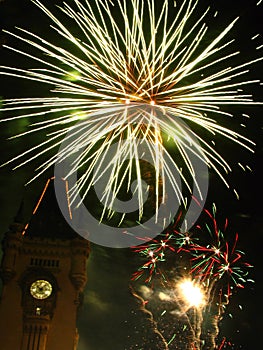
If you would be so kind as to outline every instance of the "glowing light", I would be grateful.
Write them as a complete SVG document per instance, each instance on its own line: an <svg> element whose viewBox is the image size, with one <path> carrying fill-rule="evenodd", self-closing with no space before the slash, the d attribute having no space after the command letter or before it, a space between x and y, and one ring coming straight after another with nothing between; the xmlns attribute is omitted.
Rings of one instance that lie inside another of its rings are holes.
<svg viewBox="0 0 263 350"><path fill-rule="evenodd" d="M191 237L187 236L185 238L186 243L189 243L190 242L190 238Z"/></svg>
<svg viewBox="0 0 263 350"><path fill-rule="evenodd" d="M220 249L216 248L214 248L215 254L218 255L220 254Z"/></svg>
<svg viewBox="0 0 263 350"><path fill-rule="evenodd" d="M223 270L228 271L229 269L229 264L228 264L224 266L223 265Z"/></svg>
<svg viewBox="0 0 263 350"><path fill-rule="evenodd" d="M204 294L201 287L191 280L184 280L178 284L178 287L182 296L189 307L199 307L203 305L204 305L205 301Z"/></svg>
<svg viewBox="0 0 263 350"><path fill-rule="evenodd" d="M67 72L69 73L65 75L65 80L72 81L74 82L75 81L81 80L81 73L78 71L74 70L70 72Z"/></svg>
<svg viewBox="0 0 263 350"><path fill-rule="evenodd" d="M154 254L153 251L150 251L149 254L150 257L153 257Z"/></svg>

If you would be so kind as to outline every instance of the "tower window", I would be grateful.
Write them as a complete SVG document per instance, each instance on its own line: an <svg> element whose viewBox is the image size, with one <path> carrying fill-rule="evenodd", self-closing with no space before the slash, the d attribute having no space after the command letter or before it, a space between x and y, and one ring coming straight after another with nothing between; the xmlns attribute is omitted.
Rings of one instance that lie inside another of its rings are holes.
<svg viewBox="0 0 263 350"><path fill-rule="evenodd" d="M55 259L49 260L51 259L45 259L31 258L30 260L30 264L31 266L35 266L52 267L59 267L59 260L53 260Z"/></svg>

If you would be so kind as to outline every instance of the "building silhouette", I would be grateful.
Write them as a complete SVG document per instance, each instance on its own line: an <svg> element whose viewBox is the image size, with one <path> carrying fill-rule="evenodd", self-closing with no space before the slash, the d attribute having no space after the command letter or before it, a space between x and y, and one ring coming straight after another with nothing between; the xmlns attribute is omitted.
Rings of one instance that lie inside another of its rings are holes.
<svg viewBox="0 0 263 350"><path fill-rule="evenodd" d="M10 225L10 230L5 234L3 242L3 256L1 266L1 276L3 284L0 306L0 342L2 350L77 350L78 332L76 326L77 313L81 303L83 291L87 280L86 265L89 254L89 242L77 235L69 226L63 217L57 204L54 192L53 180L49 179L36 205L28 225L22 223L23 203L21 206L13 224ZM67 195L65 182L65 196Z"/></svg>

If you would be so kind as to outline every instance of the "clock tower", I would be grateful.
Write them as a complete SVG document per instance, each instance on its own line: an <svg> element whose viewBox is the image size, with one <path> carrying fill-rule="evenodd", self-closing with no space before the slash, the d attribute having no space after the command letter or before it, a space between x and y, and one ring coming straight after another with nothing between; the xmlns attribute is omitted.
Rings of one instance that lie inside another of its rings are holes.
<svg viewBox="0 0 263 350"><path fill-rule="evenodd" d="M21 224L21 209L14 222L10 227L10 231L6 233L3 242L3 257L1 267L1 276L3 283L2 293L0 303L0 342L2 350L77 350L78 334L76 327L77 312L81 303L83 290L87 281L86 265L89 254L89 242L77 235L67 224L58 207L55 196L53 180L49 179L33 212L32 218L27 225ZM66 202L67 198L66 183L64 183ZM68 215L71 215L69 207Z"/></svg>

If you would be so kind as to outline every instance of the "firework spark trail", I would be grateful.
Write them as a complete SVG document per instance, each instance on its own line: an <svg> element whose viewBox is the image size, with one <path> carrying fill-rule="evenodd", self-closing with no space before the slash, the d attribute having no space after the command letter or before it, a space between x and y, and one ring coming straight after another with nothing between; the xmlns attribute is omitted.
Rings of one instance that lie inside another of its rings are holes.
<svg viewBox="0 0 263 350"><path fill-rule="evenodd" d="M160 274L163 278L166 282L166 278L161 267L162 263L168 260L170 256L177 255L177 256L181 253L189 253L189 249L194 243L198 241L198 237L194 237L191 232L185 232L183 233L173 228L178 225L175 223L172 227L165 232L159 235L158 238L152 240L146 244L142 244L136 247L133 247L133 251L139 254L142 258L147 260L133 275L132 280L137 280L146 274L145 282L150 282L155 274ZM145 240L148 241L147 237Z"/></svg>
<svg viewBox="0 0 263 350"><path fill-rule="evenodd" d="M179 8L174 8L169 0L164 0L159 12L153 0L145 2L138 0L127 1L106 2L99 0L93 2L74 0L75 7L64 3L61 12L76 25L81 34L81 39L77 38L58 17L51 12L38 0L32 0L51 20L53 29L64 42L69 42L72 49L66 49L24 29L18 28L21 35L5 31L10 35L21 41L29 47L28 52L4 45L10 50L36 62L41 67L28 70L2 66L0 74L52 85L55 97L10 99L4 101L2 112L14 114L2 120L42 117L44 121L32 123L30 130L15 137L60 127L59 131L51 131L46 141L15 157L9 162L20 161L17 168L48 152L56 150L67 133L73 130L74 140L69 138L67 148L53 156L39 167L37 176L56 163L71 157L78 150L83 150L73 166L73 171L90 162L87 170L77 183L74 192L84 189L85 194L98 180L97 174L104 171L100 167L102 155L104 160L111 145L118 140L128 139L114 159L112 171L114 175L109 181L104 194L104 206L110 208L124 180L120 173L123 156L128 153L136 160L135 170L138 183L139 220L143 213L144 194L140 170L137 137L146 139L156 168L156 211L159 197L165 197L165 181L169 181L179 198L183 200L178 181L166 163L163 154L168 154L163 144L163 132L170 136L184 161L193 181L197 183L195 171L189 152L213 169L226 183L223 173L230 170L229 164L198 132L179 122L179 118L207 130L211 135L219 134L252 151L253 142L236 132L217 123L217 116L232 116L221 108L226 105L245 105L256 104L251 95L240 94L239 89L244 85L255 84L257 80L238 80L248 72L248 66L262 60L262 57L231 67L219 69L211 74L209 70L221 63L226 63L239 53L224 54L225 48L231 45L233 40L225 41L226 37L236 23L236 18L216 37L209 44L203 45L209 27L204 23L209 8L199 15L193 26L188 26L198 8L198 0L184 0ZM192 190L174 160L174 170ZM100 140L105 140L92 157L90 153ZM129 161L126 175L131 178L133 163ZM158 180L163 177L163 190L159 193ZM75 130L73 124L82 120L81 128ZM30 47L38 52L38 56L30 53ZM206 73L205 78L198 78L201 71ZM170 21L172 10L174 19ZM148 106L146 111L141 105ZM91 175L96 167L97 172ZM189 83L189 77L194 81Z"/></svg>
<svg viewBox="0 0 263 350"><path fill-rule="evenodd" d="M169 233L160 234L159 237L161 239L153 239L150 243L146 244L142 244L134 248L134 252L147 259L147 260L133 275L132 280L137 280L142 277L146 272L148 276L145 280L145 282L150 282L152 279L154 274L159 273L163 275L164 279L166 279L161 271L158 267L160 263L166 261L166 256L169 251L175 254L179 250L176 243L177 242L174 235Z"/></svg>
<svg viewBox="0 0 263 350"><path fill-rule="evenodd" d="M159 335L158 336L161 340L162 345L163 345L165 350L169 350L169 347L167 342L163 335L158 329L156 321L154 319L152 312L147 309L146 309L145 305L146 303L142 296L137 293L132 286L130 286L130 290L132 294L140 303L140 310L141 310L147 315L155 334Z"/></svg>

